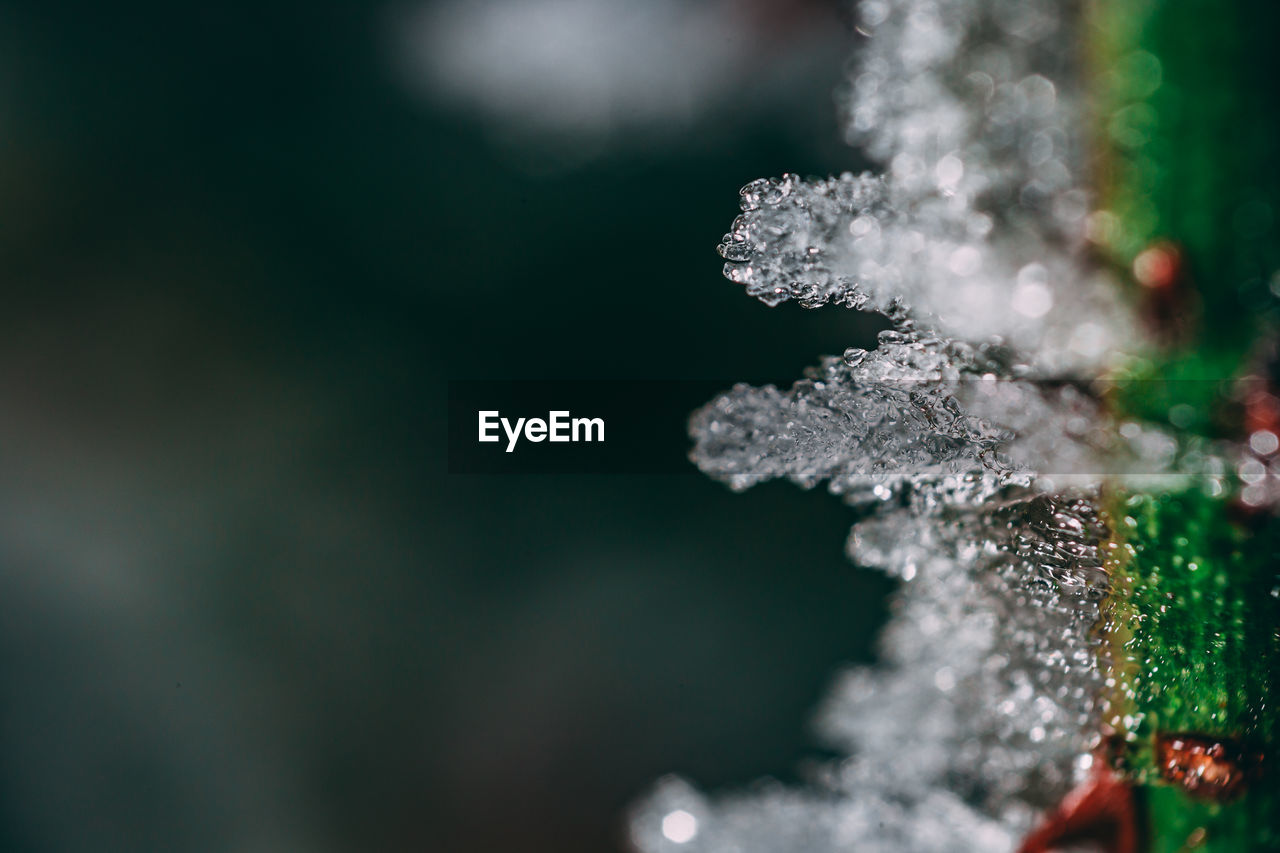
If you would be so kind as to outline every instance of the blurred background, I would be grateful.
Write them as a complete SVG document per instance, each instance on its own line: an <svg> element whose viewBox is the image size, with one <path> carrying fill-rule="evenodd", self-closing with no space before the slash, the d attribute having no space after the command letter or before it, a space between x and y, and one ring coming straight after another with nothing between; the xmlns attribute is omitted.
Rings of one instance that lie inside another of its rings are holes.
<svg viewBox="0 0 1280 853"><path fill-rule="evenodd" d="M822 174L865 166L841 141L832 96L852 41L838 3L771 0L479 0L396 5L321 1L311 4L0 4L0 675L0 849L18 851L605 851L626 849L625 809L663 773L678 772L711 789L789 777L822 753L805 724L835 667L871 659L889 582L842 559L849 514L835 498L775 483L738 496L699 475L461 476L445 472L444 409L447 379L748 379L797 376L820 356L872 341L878 325L853 312L764 307L721 278L714 246L733 218L740 184L785 171ZM684 455L686 435L654 436L654 460Z"/></svg>

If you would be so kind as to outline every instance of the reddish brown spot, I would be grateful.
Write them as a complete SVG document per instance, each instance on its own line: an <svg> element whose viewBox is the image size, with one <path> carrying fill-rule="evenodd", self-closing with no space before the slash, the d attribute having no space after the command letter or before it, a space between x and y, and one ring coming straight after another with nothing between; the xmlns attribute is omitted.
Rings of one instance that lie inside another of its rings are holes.
<svg viewBox="0 0 1280 853"><path fill-rule="evenodd" d="M1144 286L1156 290L1166 290L1174 287L1182 277L1183 267L1181 252L1176 245L1168 242L1160 242L1152 245L1137 255L1133 263L1133 271L1135 279Z"/></svg>
<svg viewBox="0 0 1280 853"><path fill-rule="evenodd" d="M1022 843L1017 853L1049 853L1062 847L1082 843L1094 843L1105 853L1138 853L1146 847L1144 826L1140 819L1136 792L1130 785L1123 781L1101 760L1095 760L1095 769L1090 779L1067 796Z"/></svg>
<svg viewBox="0 0 1280 853"><path fill-rule="evenodd" d="M1190 336L1198 310L1198 303L1195 292L1191 285L1188 265L1180 247L1172 242L1163 240L1152 243L1135 257L1131 271L1134 278L1143 288L1143 296L1140 302L1142 314L1152 333L1166 345L1175 345Z"/></svg>
<svg viewBox="0 0 1280 853"><path fill-rule="evenodd" d="M1280 401L1273 393L1274 389L1271 385L1259 382L1246 393L1244 405L1245 432L1250 435L1256 432L1265 430L1280 435Z"/></svg>
<svg viewBox="0 0 1280 853"><path fill-rule="evenodd" d="M1242 793L1261 765L1261 756L1243 748L1235 741L1188 733L1157 734L1156 743L1156 754L1159 770L1164 779L1179 786L1193 797L1220 802L1230 800Z"/></svg>

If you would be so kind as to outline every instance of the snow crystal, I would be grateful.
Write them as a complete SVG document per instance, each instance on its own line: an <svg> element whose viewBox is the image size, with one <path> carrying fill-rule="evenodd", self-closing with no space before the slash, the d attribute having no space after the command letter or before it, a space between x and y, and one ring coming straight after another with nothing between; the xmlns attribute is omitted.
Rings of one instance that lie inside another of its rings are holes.
<svg viewBox="0 0 1280 853"><path fill-rule="evenodd" d="M893 603L896 617L883 639L883 665L845 672L819 717L824 737L851 754L803 792L774 786L750 794L708 799L682 780L666 779L633 817L633 838L645 851L994 851L1011 849L1038 810L1065 794L1087 766L1100 676L1094 662L1095 640L1090 631L1108 586L1099 549L1105 533L1093 501L1038 497L952 512L944 525L905 509L882 515L857 527L849 545L854 559L907 579ZM661 818L677 809L697 817L698 834L679 846L660 834Z"/></svg>
<svg viewBox="0 0 1280 853"><path fill-rule="evenodd" d="M959 340L1007 342L1032 368L1049 375L1091 370L1107 359L1130 327L1128 312L1115 295L1118 290L1102 269L1090 269L1079 252L1054 247L1029 232L992 236L992 217L976 209L956 210L956 199L932 199L908 204L892 178L846 174L831 179L804 181L793 175L753 182L742 189L742 212L719 244L727 277L770 306L792 298L808 308L829 303L884 312L896 303L907 306L922 325Z"/></svg>
<svg viewBox="0 0 1280 853"><path fill-rule="evenodd" d="M830 303L886 313L894 323L871 350L853 347L824 360L791 388L736 386L692 415L693 459L701 470L738 490L775 477L811 487L821 482L863 512L849 539L850 557L901 579L878 665L845 672L819 716L821 733L848 755L803 790L781 788L709 799L681 779L666 779L633 816L632 839L641 851L1010 851L1036 815L1067 792L1090 765L1102 676L1094 630L1109 581L1099 552L1108 535L1097 505L1106 485L1166 488L1194 484L1220 495L1225 471L1238 473L1246 505L1280 490L1279 438L1260 427L1247 451L1187 437L1171 411L1169 427L1119 419L1108 411L1099 377L1146 347L1118 286L1085 249L1090 205L1084 179L1075 6L1041 0L862 0L857 27L871 37L852 71L846 94L847 138L885 163L885 173L803 180L795 175L757 180L741 189L741 213L719 245L727 277L770 306L790 299L812 308ZM663 834L664 817L689 814L695 833Z"/></svg>
<svg viewBox="0 0 1280 853"><path fill-rule="evenodd" d="M881 333L879 346L873 351L854 350L839 358L829 358L789 390L739 385L694 414L689 428L695 442L691 457L701 470L739 490L771 478L787 478L807 489L826 479L830 490L854 503L908 499L918 507L979 502L1013 487L1033 487L1039 491L1080 492L1095 489L1104 481L1175 485L1217 470L1224 464L1211 448L1150 425L1118 424L1091 393L1072 383L1002 378L1004 352L996 348L973 348L913 331L908 324Z"/></svg>
<svg viewBox="0 0 1280 853"><path fill-rule="evenodd" d="M861 174L805 181L794 175L754 181L742 189L742 212L720 244L727 277L770 306L792 298L809 307L831 303L883 312L898 301L923 325L947 337L974 343L996 339L1009 345L1027 365L1045 376L1089 372L1107 362L1117 348L1138 343L1129 314L1106 270L1090 266L1085 243L1089 196L1083 185L1078 128L1084 123L1076 78L1074 42L1066 30L1075 10L1058 4L996 0L869 0L861 5L862 29L872 35L848 85L847 135L888 166L884 175Z"/></svg>

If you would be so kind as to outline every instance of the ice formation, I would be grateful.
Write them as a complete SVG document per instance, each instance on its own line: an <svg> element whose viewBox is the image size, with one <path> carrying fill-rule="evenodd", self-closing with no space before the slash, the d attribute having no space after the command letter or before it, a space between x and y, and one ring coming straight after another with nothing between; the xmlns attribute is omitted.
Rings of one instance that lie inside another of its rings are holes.
<svg viewBox="0 0 1280 853"><path fill-rule="evenodd" d="M1087 763L1088 729L1098 677L1090 631L1106 588L1098 545L1103 532L1090 501L1041 497L946 513L945 525L907 510L880 516L857 527L849 545L855 560L884 569L906 581L895 603L896 617L885 637L882 666L848 672L840 679L819 720L827 740L848 750L853 756L828 770L805 792L778 788L744 796L709 799L681 780L666 779L633 820L633 837L639 849L715 851L986 851L1009 849L1038 809L1064 793ZM697 832L684 840L673 840L663 819L677 811L693 816Z"/></svg>
<svg viewBox="0 0 1280 853"><path fill-rule="evenodd" d="M1218 491L1235 450L1195 443L1171 428L1113 419L1093 384L1109 367L1146 346L1121 289L1089 256L1091 202L1086 188L1073 4L1030 0L862 0L858 28L870 36L850 76L845 114L848 139L888 165L886 173L803 180L793 175L755 181L742 188L742 212L719 245L727 277L769 305L793 298L810 307L833 304L887 313L894 322L872 351L853 349L823 362L789 390L736 386L693 415L694 460L703 471L737 489L782 476L808 488L820 482L871 513L853 528L850 556L901 578L879 665L842 675L819 719L822 733L849 754L807 787L709 798L681 779L666 779L634 815L631 837L641 851L998 851L1011 849L1036 812L1063 794L1088 769L1100 672L1092 630L1108 585L1098 550L1106 536L1096 503L1103 480L1154 483L1191 476Z"/></svg>
<svg viewBox="0 0 1280 853"><path fill-rule="evenodd" d="M885 174L803 181L793 175L756 181L742 189L742 213L720 245L728 277L770 304L792 298L812 307L829 301L881 311L900 299L917 319L944 336L973 341L999 336L1039 373L1053 374L1092 369L1103 363L1120 341L1132 341L1128 313L1102 270L1090 270L1084 251L1091 203L1082 180L1083 119L1073 26L1075 5L1038 0L865 0L859 8L860 29L870 34L848 84L847 138L889 166Z"/></svg>
<svg viewBox="0 0 1280 853"><path fill-rule="evenodd" d="M1001 341L1016 353L1021 368L1047 376L1092 371L1101 365L1130 329L1126 307L1117 300L1118 291L1101 270L1088 270L1082 245L1071 246L1060 221L1050 213L1023 207L1015 221L1005 222L974 203L974 198L937 178L934 195L919 193L913 165L912 177L846 174L826 180L804 181L793 175L755 181L742 189L742 212L720 244L727 277L770 306L792 298L809 308L831 303L884 312L896 304L909 306L911 316L945 337L973 341ZM947 154L928 172L950 178L977 169L955 154ZM1058 207L1079 204L1078 237L1084 234L1084 195L1073 189Z"/></svg>
<svg viewBox="0 0 1280 853"><path fill-rule="evenodd" d="M826 480L830 490L854 503L902 498L922 509L941 504L971 504L1018 486L1043 491L1089 491L1105 479L1150 484L1220 476L1225 469L1220 450L1147 424L1116 422L1087 390L1072 382L1008 378L991 352L906 329L882 332L876 350L850 349L842 359L829 358L789 390L739 385L693 415L694 461L705 472L740 490L770 478L785 477L807 488Z"/></svg>

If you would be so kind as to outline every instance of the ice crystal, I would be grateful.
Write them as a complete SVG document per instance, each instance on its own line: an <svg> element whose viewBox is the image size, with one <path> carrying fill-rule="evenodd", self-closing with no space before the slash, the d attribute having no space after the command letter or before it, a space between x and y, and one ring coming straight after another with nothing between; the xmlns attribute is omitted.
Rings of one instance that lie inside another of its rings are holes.
<svg viewBox="0 0 1280 853"><path fill-rule="evenodd" d="M913 735L928 741L928 750L902 764L899 780L915 772L918 786L940 782L982 811L1019 821L1028 803L1043 805L1063 795L1091 739L1090 728L1099 680L1092 629L1108 587L1100 546L1106 534L1092 500L1037 497L949 512L942 524L905 511L883 515L856 528L848 546L855 561L879 567L907 581L895 604L898 615L882 639L884 667L847 673L822 717L824 729L863 761L874 756L886 763L911 733L899 731L895 748L888 729L925 714L929 722Z"/></svg>
<svg viewBox="0 0 1280 853"><path fill-rule="evenodd" d="M856 347L824 360L791 388L735 386L692 416L693 460L705 472L738 490L780 476L809 488L820 482L868 512L850 534L850 557L902 579L877 666L853 669L840 678L820 717L820 730L850 757L825 769L809 788L707 798L682 780L666 780L634 816L633 839L642 851L995 851L1011 849L1036 812L1064 794L1089 765L1101 674L1093 631L1109 581L1099 552L1107 534L1096 499L1102 483L1134 480L1151 487L1197 481L1212 494L1238 451L1187 439L1169 428L1118 419L1107 411L1096 378L1145 343L1109 274L1091 262L1085 239L1090 200L1083 186L1080 93L1071 4L1018 0L862 0L857 26L870 37L847 84L846 135L887 166L882 173L805 180L793 175L754 181L741 189L741 213L719 245L727 277L767 304L837 305L886 313L894 324L869 351ZM1265 436L1253 456L1276 452Z"/></svg>
<svg viewBox="0 0 1280 853"><path fill-rule="evenodd" d="M999 238L992 236L993 217L950 196L913 199L896 176L846 175L806 182L793 175L753 182L742 189L742 212L720 243L726 276L769 305L793 299L810 308L829 303L886 312L895 304L905 305L924 326L960 340L1006 342L1032 369L1049 374L1076 372L1102 364L1128 328L1127 313L1106 275L1085 265L1079 247L1075 252L1050 243L1029 215L1016 233L1007 228Z"/></svg>
<svg viewBox="0 0 1280 853"><path fill-rule="evenodd" d="M632 833L639 848L652 851L986 851L1010 849L1038 809L1063 794L1087 767L1099 677L1091 629L1108 586L1099 549L1105 532L1091 501L1038 497L947 512L944 525L906 509L881 515L857 527L849 545L855 560L884 569L906 581L894 602L896 616L883 639L883 665L844 673L819 717L825 737L852 757L830 768L805 793L777 788L725 799L709 799L681 780L667 780L635 816ZM695 817L697 833L678 844L663 832L663 818L678 810Z"/></svg>
<svg viewBox="0 0 1280 853"><path fill-rule="evenodd" d="M856 19L867 40L845 88L846 137L885 164L884 172L806 180L791 174L749 182L741 191L741 213L719 245L727 277L770 306L787 300L884 312L894 323L871 350L853 347L824 360L791 388L735 386L692 416L693 462L737 490L776 477L810 488L822 482L860 510L848 544L851 559L901 579L877 665L845 672L819 716L820 731L848 757L823 769L808 787L709 798L679 779L666 779L634 815L632 837L641 851L1009 851L1034 817L1088 771L1104 708L1103 676L1111 650L1097 645L1095 627L1112 580L1102 554L1109 535L1100 496L1110 486L1215 497L1237 486L1242 506L1266 506L1280 493L1280 440L1270 426L1280 408L1265 385L1240 391L1258 423L1245 448L1189 437L1171 409L1168 427L1119 418L1106 403L1114 367L1140 362L1147 343L1110 274L1092 261L1087 242L1091 203L1084 181L1080 74L1073 3L1026 0L861 0Z"/></svg>
<svg viewBox="0 0 1280 853"><path fill-rule="evenodd" d="M830 489L853 503L908 498L919 506L974 503L1014 487L1033 487L1040 491L1090 491L1104 479L1175 483L1220 469L1224 464L1213 449L1149 425L1116 422L1089 391L1072 383L1002 377L998 351L973 348L910 331L883 331L877 349L828 359L789 390L740 385L710 403L692 417L693 459L703 471L739 490L771 478L785 477L807 488L826 479Z"/></svg>
<svg viewBox="0 0 1280 853"><path fill-rule="evenodd" d="M726 276L769 305L793 298L810 307L829 303L883 311L899 300L922 324L947 337L975 342L997 339L1010 345L1031 368L1050 375L1093 369L1105 361L1119 342L1136 340L1117 289L1102 270L1090 269L1083 250L1089 198L1080 181L1079 100L1069 5L988 0L868 0L860 6L861 29L872 34L848 85L847 137L887 163L887 172L805 181L794 175L755 181L742 189L742 212L720 244Z"/></svg>

